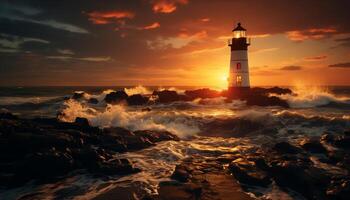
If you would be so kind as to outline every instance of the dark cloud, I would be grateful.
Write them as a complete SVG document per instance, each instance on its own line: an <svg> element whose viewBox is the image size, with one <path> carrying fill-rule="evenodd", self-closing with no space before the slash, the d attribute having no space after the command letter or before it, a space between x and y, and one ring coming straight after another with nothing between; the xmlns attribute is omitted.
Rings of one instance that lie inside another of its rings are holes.
<svg viewBox="0 0 350 200"><path fill-rule="evenodd" d="M350 37L348 37L346 38L336 39L337 42L339 42L339 46L350 47Z"/></svg>
<svg viewBox="0 0 350 200"><path fill-rule="evenodd" d="M328 67L335 68L350 68L350 62L346 62L344 63L338 63L329 65Z"/></svg>
<svg viewBox="0 0 350 200"><path fill-rule="evenodd" d="M300 70L304 67L300 66L296 66L293 65L289 66L285 66L279 69L282 70L295 71Z"/></svg>

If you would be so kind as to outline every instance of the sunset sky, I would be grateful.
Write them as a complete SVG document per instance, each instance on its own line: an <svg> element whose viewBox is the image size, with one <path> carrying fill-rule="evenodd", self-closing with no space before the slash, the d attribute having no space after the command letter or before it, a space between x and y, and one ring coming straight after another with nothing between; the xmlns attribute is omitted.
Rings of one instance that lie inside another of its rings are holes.
<svg viewBox="0 0 350 200"><path fill-rule="evenodd" d="M236 23L241 22L252 41L249 50L249 62L251 77L251 85L288 85L301 84L324 85L350 85L350 0L190 0L62 0L58 1L12 0L0 0L0 86L11 85L21 86L44 85L124 85L183 86L204 86L225 87L229 67L230 51L227 42Z"/></svg>

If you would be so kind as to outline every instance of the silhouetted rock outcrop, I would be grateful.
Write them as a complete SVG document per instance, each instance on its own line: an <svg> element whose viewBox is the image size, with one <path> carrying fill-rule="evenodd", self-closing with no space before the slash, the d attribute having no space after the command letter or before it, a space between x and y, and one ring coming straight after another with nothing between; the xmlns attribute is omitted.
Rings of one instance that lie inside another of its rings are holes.
<svg viewBox="0 0 350 200"><path fill-rule="evenodd" d="M158 96L157 102L162 103L171 103L171 102L183 100L179 94L175 91L167 90L163 90L161 91L154 91L153 94L154 95Z"/></svg>
<svg viewBox="0 0 350 200"><path fill-rule="evenodd" d="M127 98L127 101L128 105L143 105L147 103L149 99L148 97L143 96L139 94L134 94L136 95L132 95Z"/></svg>
<svg viewBox="0 0 350 200"><path fill-rule="evenodd" d="M113 104L117 104L127 99L128 97L127 93L124 91L115 91L117 92L112 92L106 95L105 99L104 99L106 103Z"/></svg>
<svg viewBox="0 0 350 200"><path fill-rule="evenodd" d="M98 104L99 103L98 99L94 98L90 98L88 101L88 103L93 104Z"/></svg>
<svg viewBox="0 0 350 200"><path fill-rule="evenodd" d="M222 96L221 92L214 90L212 90L208 88L202 88L204 89L190 90L185 91L185 93L188 97L188 98L192 100L198 98L203 98L201 99L208 98L215 98L220 97Z"/></svg>

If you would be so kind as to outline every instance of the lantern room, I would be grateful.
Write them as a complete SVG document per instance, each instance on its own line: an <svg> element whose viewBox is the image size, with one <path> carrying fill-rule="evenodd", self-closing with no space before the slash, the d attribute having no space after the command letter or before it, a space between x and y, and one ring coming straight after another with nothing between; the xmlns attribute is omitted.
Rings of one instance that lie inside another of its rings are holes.
<svg viewBox="0 0 350 200"><path fill-rule="evenodd" d="M245 38L246 36L246 29L241 26L241 23L238 23L236 29L235 27L232 31L233 33L233 38Z"/></svg>

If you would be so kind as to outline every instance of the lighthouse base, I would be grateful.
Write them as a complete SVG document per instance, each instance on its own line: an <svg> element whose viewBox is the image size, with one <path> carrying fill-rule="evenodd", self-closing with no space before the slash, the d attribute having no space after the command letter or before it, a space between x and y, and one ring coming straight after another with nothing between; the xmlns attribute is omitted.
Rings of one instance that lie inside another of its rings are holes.
<svg viewBox="0 0 350 200"><path fill-rule="evenodd" d="M229 87L227 91L227 97L232 98L237 98L244 97L250 94L251 92L251 88L249 87Z"/></svg>

